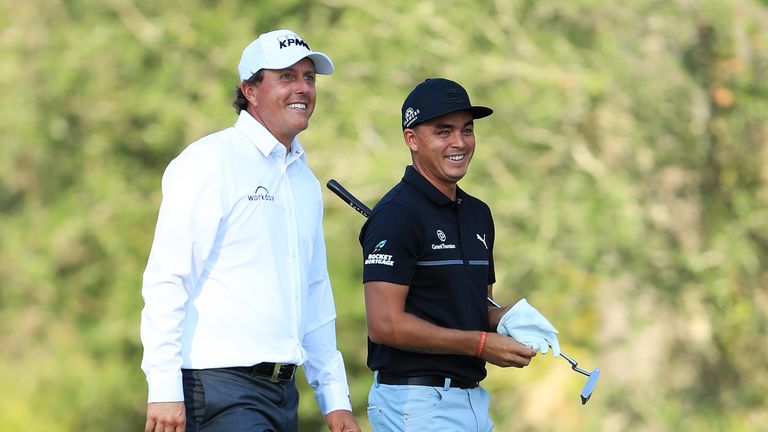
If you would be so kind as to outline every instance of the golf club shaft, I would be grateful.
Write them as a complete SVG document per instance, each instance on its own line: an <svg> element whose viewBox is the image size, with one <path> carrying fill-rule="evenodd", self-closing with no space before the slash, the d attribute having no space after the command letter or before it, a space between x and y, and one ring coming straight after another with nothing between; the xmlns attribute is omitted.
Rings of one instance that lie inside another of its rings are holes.
<svg viewBox="0 0 768 432"><path fill-rule="evenodd" d="M577 366L578 362L573 359L561 351L560 355L567 361L571 364L573 370L589 377L591 374L588 372L578 367Z"/></svg>

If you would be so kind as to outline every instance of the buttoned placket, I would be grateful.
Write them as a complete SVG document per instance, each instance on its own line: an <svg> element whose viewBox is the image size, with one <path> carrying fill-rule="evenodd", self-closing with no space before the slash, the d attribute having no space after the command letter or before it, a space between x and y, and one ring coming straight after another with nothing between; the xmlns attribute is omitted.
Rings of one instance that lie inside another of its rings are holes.
<svg viewBox="0 0 768 432"><path fill-rule="evenodd" d="M465 247L464 238L461 230L460 209L461 202L461 198L457 198L457 200L449 204L451 209L455 224L458 235L458 246L461 257L464 267L469 266L469 262L466 256L465 251Z"/></svg>
<svg viewBox="0 0 768 432"><path fill-rule="evenodd" d="M295 307L293 323L297 326L294 330L298 332L298 327L301 320L302 300L301 296L302 284L299 257L299 244L298 221L296 217L294 195L290 177L288 173L289 166L298 159L298 153L296 150L288 152L284 145L280 145L277 157L281 175L280 187L282 195L286 198L287 218L285 232L287 236L288 255L286 258L289 262L288 269L292 283L291 289Z"/></svg>

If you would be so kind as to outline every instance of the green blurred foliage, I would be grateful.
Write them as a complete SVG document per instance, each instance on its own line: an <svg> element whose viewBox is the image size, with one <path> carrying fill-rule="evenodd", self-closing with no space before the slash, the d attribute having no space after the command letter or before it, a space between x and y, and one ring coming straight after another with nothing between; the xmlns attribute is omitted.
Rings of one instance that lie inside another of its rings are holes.
<svg viewBox="0 0 768 432"><path fill-rule="evenodd" d="M522 371L489 367L488 387L497 430L566 431L766 430L768 422L768 270L768 11L763 0L691 0L615 2L605 0L431 1L295 0L221 1L40 0L0 4L0 307L0 429L35 431L134 431L143 429L146 392L138 333L141 277L153 235L163 169L189 142L235 122L230 103L241 49L262 31L290 27L335 60L337 72L319 80L318 107L309 130L300 136L320 182L335 178L371 205L399 179L409 159L399 129L399 108L409 89L428 76L445 76L465 84L475 102L493 107L496 114L477 123L478 149L463 188L491 204L497 227L497 299L507 304L525 296L559 327L561 345L586 368L602 367L601 383L589 404L581 407L577 395L584 380L559 359L541 356ZM326 192L325 227L338 313L339 345L345 356L355 412L366 431L365 406L371 376L365 365L365 320L360 281L359 216ZM308 387L302 381L301 431L326 429Z"/></svg>

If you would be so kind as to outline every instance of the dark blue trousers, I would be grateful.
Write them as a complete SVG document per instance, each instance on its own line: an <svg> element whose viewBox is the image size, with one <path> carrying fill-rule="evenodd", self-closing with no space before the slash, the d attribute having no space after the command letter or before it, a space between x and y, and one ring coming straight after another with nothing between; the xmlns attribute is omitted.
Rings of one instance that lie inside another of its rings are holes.
<svg viewBox="0 0 768 432"><path fill-rule="evenodd" d="M249 368L217 368L219 369L182 370L187 423L186 432L267 432L298 432L298 407L299 397L294 380L273 382L269 378L249 373Z"/></svg>

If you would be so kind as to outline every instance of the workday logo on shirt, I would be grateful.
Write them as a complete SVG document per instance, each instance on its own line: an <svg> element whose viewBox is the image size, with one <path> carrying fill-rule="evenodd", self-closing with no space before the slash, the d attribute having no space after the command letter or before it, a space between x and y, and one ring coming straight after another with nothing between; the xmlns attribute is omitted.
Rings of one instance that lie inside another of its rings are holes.
<svg viewBox="0 0 768 432"><path fill-rule="evenodd" d="M269 190L262 186L256 188L253 194L248 195L248 201L261 201L274 202L274 196L269 194Z"/></svg>

